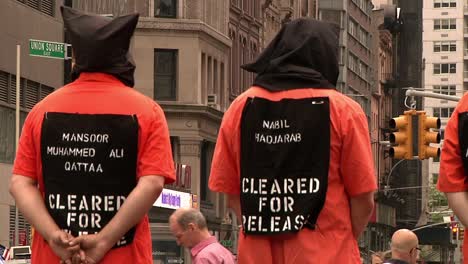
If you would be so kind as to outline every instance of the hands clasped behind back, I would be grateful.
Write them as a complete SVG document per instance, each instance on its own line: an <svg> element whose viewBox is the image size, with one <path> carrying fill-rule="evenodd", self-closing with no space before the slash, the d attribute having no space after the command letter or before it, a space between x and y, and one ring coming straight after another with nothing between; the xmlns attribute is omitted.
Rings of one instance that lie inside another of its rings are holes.
<svg viewBox="0 0 468 264"><path fill-rule="evenodd" d="M105 255L105 254L113 247L98 235L100 234L82 235L78 237L75 237L61 230L56 232L49 243L55 254L61 258L61 264L95 264L99 263Z"/></svg>
<svg viewBox="0 0 468 264"><path fill-rule="evenodd" d="M48 240L48 244L56 255L62 260L61 263L72 264L71 259L74 254L79 253L80 249L79 245L70 245L70 244L74 237L71 234L67 233L62 230L58 230L53 232Z"/></svg>

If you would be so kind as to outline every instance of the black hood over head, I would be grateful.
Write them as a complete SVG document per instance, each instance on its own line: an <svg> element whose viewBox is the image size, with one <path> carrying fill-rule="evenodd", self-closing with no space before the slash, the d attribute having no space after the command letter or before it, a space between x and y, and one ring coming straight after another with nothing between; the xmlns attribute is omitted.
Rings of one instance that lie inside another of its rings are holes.
<svg viewBox="0 0 468 264"><path fill-rule="evenodd" d="M139 15L137 14L122 16L113 19L103 16L87 14L72 8L61 6L61 10L66 30L70 38L74 55L75 63L72 70L72 81L78 78L81 72L98 72L111 74L130 87L134 87L134 78L135 64L131 56L128 52L131 38L137 25Z"/></svg>
<svg viewBox="0 0 468 264"><path fill-rule="evenodd" d="M255 62L241 66L243 69L257 74L254 85L262 87L271 91L277 91L301 88L335 88L339 73L338 57L339 35L339 29L338 25L307 18L300 18L285 24L263 52L259 56Z"/></svg>

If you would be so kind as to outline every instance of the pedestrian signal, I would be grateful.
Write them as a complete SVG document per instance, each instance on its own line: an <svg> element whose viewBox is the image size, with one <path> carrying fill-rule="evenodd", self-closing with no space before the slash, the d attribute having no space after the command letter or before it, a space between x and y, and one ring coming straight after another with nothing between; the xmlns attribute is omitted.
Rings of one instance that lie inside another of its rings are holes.
<svg viewBox="0 0 468 264"><path fill-rule="evenodd" d="M418 130L418 155L420 160L431 158L429 157L436 158L440 156L440 147L433 147L429 145L432 143L440 143L440 136L439 132L431 131L431 129L439 129L441 124L440 118L436 117L428 117L424 111L421 111L417 113L419 117Z"/></svg>
<svg viewBox="0 0 468 264"><path fill-rule="evenodd" d="M412 121L414 110L405 111L403 115L391 119L389 124L391 129L395 129L396 131L390 134L390 143L397 145L392 147L391 147L389 151L390 157L398 159L412 159L413 155L413 148L412 125Z"/></svg>

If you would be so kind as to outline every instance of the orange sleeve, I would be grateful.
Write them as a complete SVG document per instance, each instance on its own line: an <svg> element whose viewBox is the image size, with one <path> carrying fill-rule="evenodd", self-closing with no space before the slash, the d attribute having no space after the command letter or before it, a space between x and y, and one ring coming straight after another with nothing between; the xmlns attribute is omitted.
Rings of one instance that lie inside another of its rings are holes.
<svg viewBox="0 0 468 264"><path fill-rule="evenodd" d="M230 108L224 115L218 136L212 162L209 180L209 187L212 191L233 194L240 194L240 121L244 103L233 103Z"/></svg>
<svg viewBox="0 0 468 264"><path fill-rule="evenodd" d="M462 100L457 107L449 120L445 129L445 132L440 162L440 169L437 187L441 192L462 192L468 190L468 183L465 174L460 153L460 148L458 134L458 115L460 112L459 107L467 100Z"/></svg>
<svg viewBox="0 0 468 264"><path fill-rule="evenodd" d="M146 140L144 144L140 145L141 149L139 151L137 167L137 178L150 175L157 175L165 178L165 183L168 184L175 181L175 174L174 163L172 157L172 152L168 127L163 110L156 104L154 104L152 120L149 120L150 124L147 131Z"/></svg>
<svg viewBox="0 0 468 264"><path fill-rule="evenodd" d="M13 168L13 174L15 174L29 177L36 180L38 179L37 164L37 158L36 147L34 139L33 126L35 112L31 111L27 116L23 126L14 163Z"/></svg>
<svg viewBox="0 0 468 264"><path fill-rule="evenodd" d="M376 176L375 176L367 121L366 117L361 108L359 108L352 111L348 118L344 118L341 123L342 135L341 172L342 177L346 191L351 196L355 196L377 190Z"/></svg>

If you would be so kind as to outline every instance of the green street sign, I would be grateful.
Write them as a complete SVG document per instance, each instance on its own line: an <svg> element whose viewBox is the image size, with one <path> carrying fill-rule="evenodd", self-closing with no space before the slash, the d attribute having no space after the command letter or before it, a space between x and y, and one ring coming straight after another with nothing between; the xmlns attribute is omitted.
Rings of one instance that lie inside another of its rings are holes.
<svg viewBox="0 0 468 264"><path fill-rule="evenodd" d="M232 247L233 245L233 241L231 240L221 240L220 242L223 246L228 247Z"/></svg>
<svg viewBox="0 0 468 264"><path fill-rule="evenodd" d="M44 41L40 40L36 40L30 39L29 42L29 55L32 56L44 57L48 58L61 59L70 59L70 58L67 53L67 47L71 45L69 44L62 43L56 42Z"/></svg>

